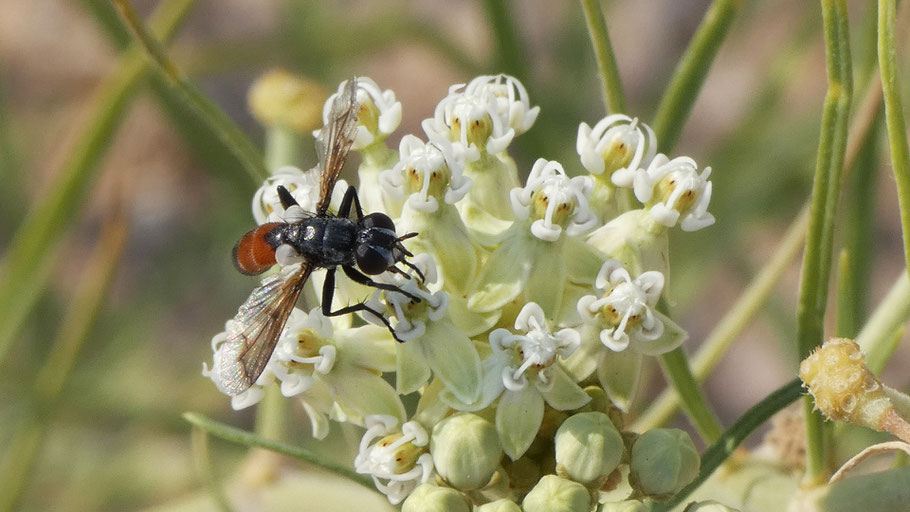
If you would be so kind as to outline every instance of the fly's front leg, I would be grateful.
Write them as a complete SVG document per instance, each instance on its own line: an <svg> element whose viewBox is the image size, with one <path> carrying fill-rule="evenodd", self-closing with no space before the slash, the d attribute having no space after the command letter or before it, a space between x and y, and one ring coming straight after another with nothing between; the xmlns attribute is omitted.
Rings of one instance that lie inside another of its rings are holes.
<svg viewBox="0 0 910 512"><path fill-rule="evenodd" d="M377 282L367 276L354 268L349 266L342 266L343 270L348 277L354 281L360 284L383 290L401 293L413 301L420 302L422 299L418 296L406 291L395 285Z"/></svg>
<svg viewBox="0 0 910 512"><path fill-rule="evenodd" d="M367 311L382 321L392 335L394 339L400 343L405 341L400 339L389 321L386 317L374 309L368 306L363 302L341 308L335 311L331 311L331 308L334 296L335 280L335 268L331 268L327 270L323 286L322 303L322 314L327 317L336 316L363 311Z"/></svg>

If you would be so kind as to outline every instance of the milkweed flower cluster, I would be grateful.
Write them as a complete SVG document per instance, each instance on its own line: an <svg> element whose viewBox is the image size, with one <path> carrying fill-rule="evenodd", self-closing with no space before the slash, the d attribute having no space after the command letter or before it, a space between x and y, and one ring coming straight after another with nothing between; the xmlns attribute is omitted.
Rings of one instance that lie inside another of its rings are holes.
<svg viewBox="0 0 910 512"><path fill-rule="evenodd" d="M402 343L398 343L372 313L325 318L318 309L294 311L264 372L251 387L231 399L235 408L248 407L262 398L264 387L278 384L283 395L300 401L311 419L313 436L324 437L335 420L367 428L354 464L357 471L371 475L378 489L407 510L433 510L456 503L458 509L587 510L624 481L636 499L659 499L686 485L698 468L688 436L676 430L644 436L623 435L622 415L635 395L643 358L664 353L682 344L687 333L656 307L668 284L668 231L676 227L688 232L711 225L709 169L700 170L691 158L657 155L655 133L640 120L613 114L590 126L581 122L576 143L578 161L564 162L540 158L528 169L519 168L509 154L510 143L532 127L540 111L517 78L497 74L452 87L423 125L424 135L403 135L396 149L385 142L401 121L402 106L393 93L364 78L358 79L359 120L353 149L362 155L358 176L364 211L385 211L402 231L420 233L405 243L415 255L407 272L379 274L374 280L399 287L420 302L395 291L379 290L339 279L335 301L363 302L389 319ZM253 197L253 214L259 224L299 218L300 212L283 209L275 187L285 185L304 210L318 201L319 175L287 167L276 170ZM217 369L227 349L234 325L230 322L212 341ZM400 396L417 392L420 396L416 409L405 408ZM293 269L294 258L279 254L278 273ZM317 272L306 286L319 288ZM217 371L203 369L218 385Z"/></svg>

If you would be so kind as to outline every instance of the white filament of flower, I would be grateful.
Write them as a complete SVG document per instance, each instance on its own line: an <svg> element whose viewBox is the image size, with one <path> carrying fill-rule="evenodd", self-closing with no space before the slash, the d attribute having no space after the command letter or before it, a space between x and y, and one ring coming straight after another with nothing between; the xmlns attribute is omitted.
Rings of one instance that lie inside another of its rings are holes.
<svg viewBox="0 0 910 512"><path fill-rule="evenodd" d="M505 366L502 371L503 385L512 392L523 389L527 384L526 372L532 367L538 369L537 378L543 391L552 387L553 382L547 373L558 356L569 357L580 344L580 335L573 329L564 329L553 335L547 329L542 311L536 303L528 303L520 312L515 323L515 328L526 331L527 335L515 335L504 329L498 329L491 334L490 343L494 350L503 351L512 350L522 360L518 367Z"/></svg>
<svg viewBox="0 0 910 512"><path fill-rule="evenodd" d="M621 114L613 114L602 119L592 128L585 123L580 123L576 144L576 150L585 168L593 174L602 174L605 169L605 161L608 151L620 145L634 151L632 157L624 167L615 171L610 178L616 186L631 187L636 170L649 164L654 155L656 144L656 138L650 127L634 118Z"/></svg>
<svg viewBox="0 0 910 512"><path fill-rule="evenodd" d="M433 470L432 455L425 453L418 457L413 467L404 472L396 473L399 463L397 459L399 450L409 443L416 447L426 447L430 441L426 431L419 423L412 421L404 423L401 428L401 437L386 445L381 445L381 440L394 433L398 420L392 416L376 415L365 418L367 430L361 440L358 453L354 462L357 473L370 474L378 490L387 495L390 502L395 505L405 498L418 483L427 482ZM388 483L383 483L378 479L386 479Z"/></svg>

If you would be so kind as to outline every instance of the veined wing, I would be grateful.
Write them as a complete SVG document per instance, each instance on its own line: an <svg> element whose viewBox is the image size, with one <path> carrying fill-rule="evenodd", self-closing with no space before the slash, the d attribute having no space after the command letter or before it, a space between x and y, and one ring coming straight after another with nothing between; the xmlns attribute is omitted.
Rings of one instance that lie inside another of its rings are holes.
<svg viewBox="0 0 910 512"><path fill-rule="evenodd" d="M299 269L288 274L282 272L266 277L240 307L229 327L226 340L219 348L219 359L216 363L214 370L217 374L217 383L223 392L233 396L243 392L255 383L264 370L274 350L282 331L308 277L312 270L311 266L304 262Z"/></svg>
<svg viewBox="0 0 910 512"><path fill-rule="evenodd" d="M320 198L317 204L317 214L323 214L327 211L338 176L341 171L354 139L357 129L358 114L360 106L357 100L357 86L356 79L352 78L347 83L342 93L333 101L328 121L321 131L316 143L317 152L319 156L322 179L320 189Z"/></svg>

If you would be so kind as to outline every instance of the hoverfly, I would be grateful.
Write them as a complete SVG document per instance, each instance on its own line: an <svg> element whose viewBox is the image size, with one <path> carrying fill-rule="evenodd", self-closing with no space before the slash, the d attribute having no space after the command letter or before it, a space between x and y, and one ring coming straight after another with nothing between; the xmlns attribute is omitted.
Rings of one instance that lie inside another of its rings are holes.
<svg viewBox="0 0 910 512"><path fill-rule="evenodd" d="M356 80L352 79L332 104L329 119L316 141L321 177L320 194L315 213L304 212L286 188L277 186L278 197L286 211L285 222L269 222L252 229L239 240L233 250L233 259L238 271L248 275L259 275L287 256L300 261L265 279L240 307L226 334L227 338L220 348L220 360L214 369L217 384L226 394L236 395L251 387L265 369L285 325L311 272L319 267L327 269L322 292L322 314L329 316L365 311L380 319L396 339L401 342L390 323L382 314L361 302L332 311L336 268L340 266L346 275L355 282L379 289L401 293L414 301L421 301L419 297L391 284L376 282L368 276L389 271L409 276L396 266L398 262L409 267L423 280L421 272L405 258L414 256L401 243L417 233L397 236L393 222L385 213L363 213L355 187L350 186L346 191L336 216L328 210L336 181L354 140L359 109Z"/></svg>

